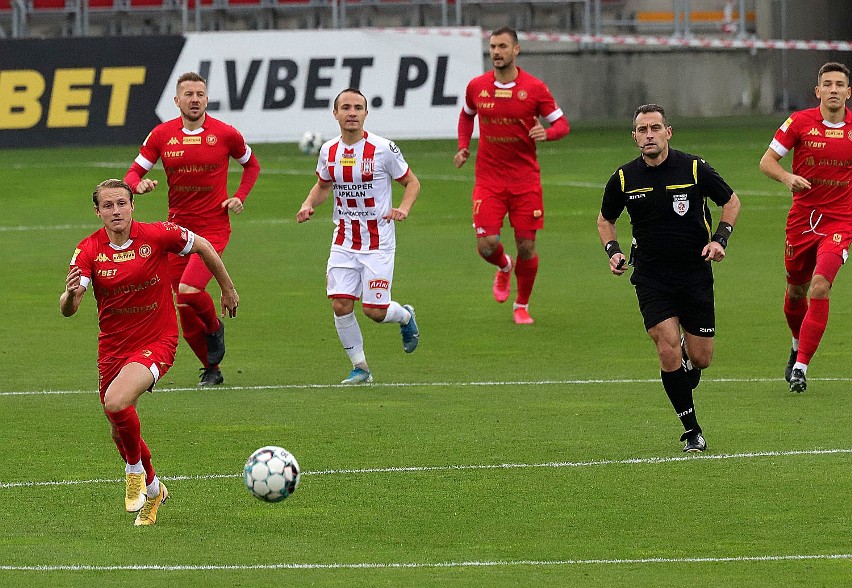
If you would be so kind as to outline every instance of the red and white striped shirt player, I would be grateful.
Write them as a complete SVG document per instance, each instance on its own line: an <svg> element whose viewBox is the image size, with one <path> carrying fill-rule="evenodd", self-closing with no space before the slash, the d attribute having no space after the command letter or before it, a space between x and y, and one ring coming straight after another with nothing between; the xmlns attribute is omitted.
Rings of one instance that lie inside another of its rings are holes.
<svg viewBox="0 0 852 588"><path fill-rule="evenodd" d="M321 148L316 173L322 181L333 183L334 200L333 221L335 225L332 248L339 248L367 253L380 251L393 252L396 246L394 222L384 218L392 210L392 180L402 181L411 170L398 147L392 142L382 137L364 131L362 139L353 145L347 145L338 137L325 143Z"/></svg>
<svg viewBox="0 0 852 588"><path fill-rule="evenodd" d="M362 334L354 312L354 302L360 298L364 314L375 322L400 324L404 352L412 353L420 340L413 306L400 304L391 297L396 249L395 223L406 219L420 191L420 183L409 167L400 150L393 142L364 130L363 125L368 113L366 97L357 89L348 88L335 97L333 113L340 127L341 135L325 143L321 148L316 169L317 180L295 217L300 224L311 219L315 207L334 194L333 222L335 226L326 272L326 293L332 304L338 336L344 349L352 363L352 370L342 383L347 385L373 382L373 377L366 360ZM392 190L394 182L405 187L399 207L393 207Z"/></svg>

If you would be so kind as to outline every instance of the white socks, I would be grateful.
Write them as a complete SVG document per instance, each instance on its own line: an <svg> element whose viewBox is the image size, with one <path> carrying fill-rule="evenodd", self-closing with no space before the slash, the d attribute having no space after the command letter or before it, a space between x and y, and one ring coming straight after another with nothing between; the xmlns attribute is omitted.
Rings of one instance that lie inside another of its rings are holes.
<svg viewBox="0 0 852 588"><path fill-rule="evenodd" d="M352 362L353 366L367 369L366 359L364 351L363 341L363 337L354 312L341 316L334 316L336 330L339 338L344 349Z"/></svg>
<svg viewBox="0 0 852 588"><path fill-rule="evenodd" d="M391 301L387 309L387 313L382 323L398 323L406 326L410 320L412 314L395 301Z"/></svg>
<svg viewBox="0 0 852 588"><path fill-rule="evenodd" d="M145 471L143 466L141 460L135 464L126 464L125 471L126 474L135 474L144 473Z"/></svg>

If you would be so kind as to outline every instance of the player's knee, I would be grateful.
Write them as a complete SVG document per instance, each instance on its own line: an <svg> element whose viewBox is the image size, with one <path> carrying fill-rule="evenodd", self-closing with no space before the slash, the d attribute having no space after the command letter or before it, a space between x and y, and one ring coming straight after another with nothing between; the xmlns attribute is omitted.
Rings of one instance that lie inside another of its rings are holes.
<svg viewBox="0 0 852 588"><path fill-rule="evenodd" d="M365 315L372 320L379 323L383 321L387 314L387 309L385 308L364 307L363 311Z"/></svg>
<svg viewBox="0 0 852 588"><path fill-rule="evenodd" d="M811 298L822 299L826 299L830 297L830 295L832 284L828 279L820 275L815 275L811 283L810 292Z"/></svg>
<svg viewBox="0 0 852 588"><path fill-rule="evenodd" d="M107 412L112 413L119 412L129 407L130 403L119 394L115 393L111 394L109 389L104 398L104 408Z"/></svg>

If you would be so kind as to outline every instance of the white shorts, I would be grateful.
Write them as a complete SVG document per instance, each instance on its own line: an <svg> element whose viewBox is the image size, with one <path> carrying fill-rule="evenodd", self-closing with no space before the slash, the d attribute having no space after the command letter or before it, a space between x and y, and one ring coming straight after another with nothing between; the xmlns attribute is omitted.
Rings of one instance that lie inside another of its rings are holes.
<svg viewBox="0 0 852 588"><path fill-rule="evenodd" d="M361 299L363 306L382 308L388 307L391 300L391 289L393 278L395 256L393 252L384 252L364 253L336 250L332 249L327 266L327 297L332 298L342 298Z"/></svg>

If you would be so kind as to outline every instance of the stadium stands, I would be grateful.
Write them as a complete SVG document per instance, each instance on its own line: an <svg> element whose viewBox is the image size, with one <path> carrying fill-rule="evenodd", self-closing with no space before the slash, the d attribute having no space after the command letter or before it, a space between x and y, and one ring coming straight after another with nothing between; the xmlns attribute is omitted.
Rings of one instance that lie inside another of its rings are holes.
<svg viewBox="0 0 852 588"><path fill-rule="evenodd" d="M478 26L487 29L508 25L522 31L545 31L587 33L650 33L688 36L694 34L722 34L753 29L755 0L707 0L701 3L701 10L691 10L689 0L0 0L0 38L152 34L178 34L189 31L394 27Z"/></svg>

